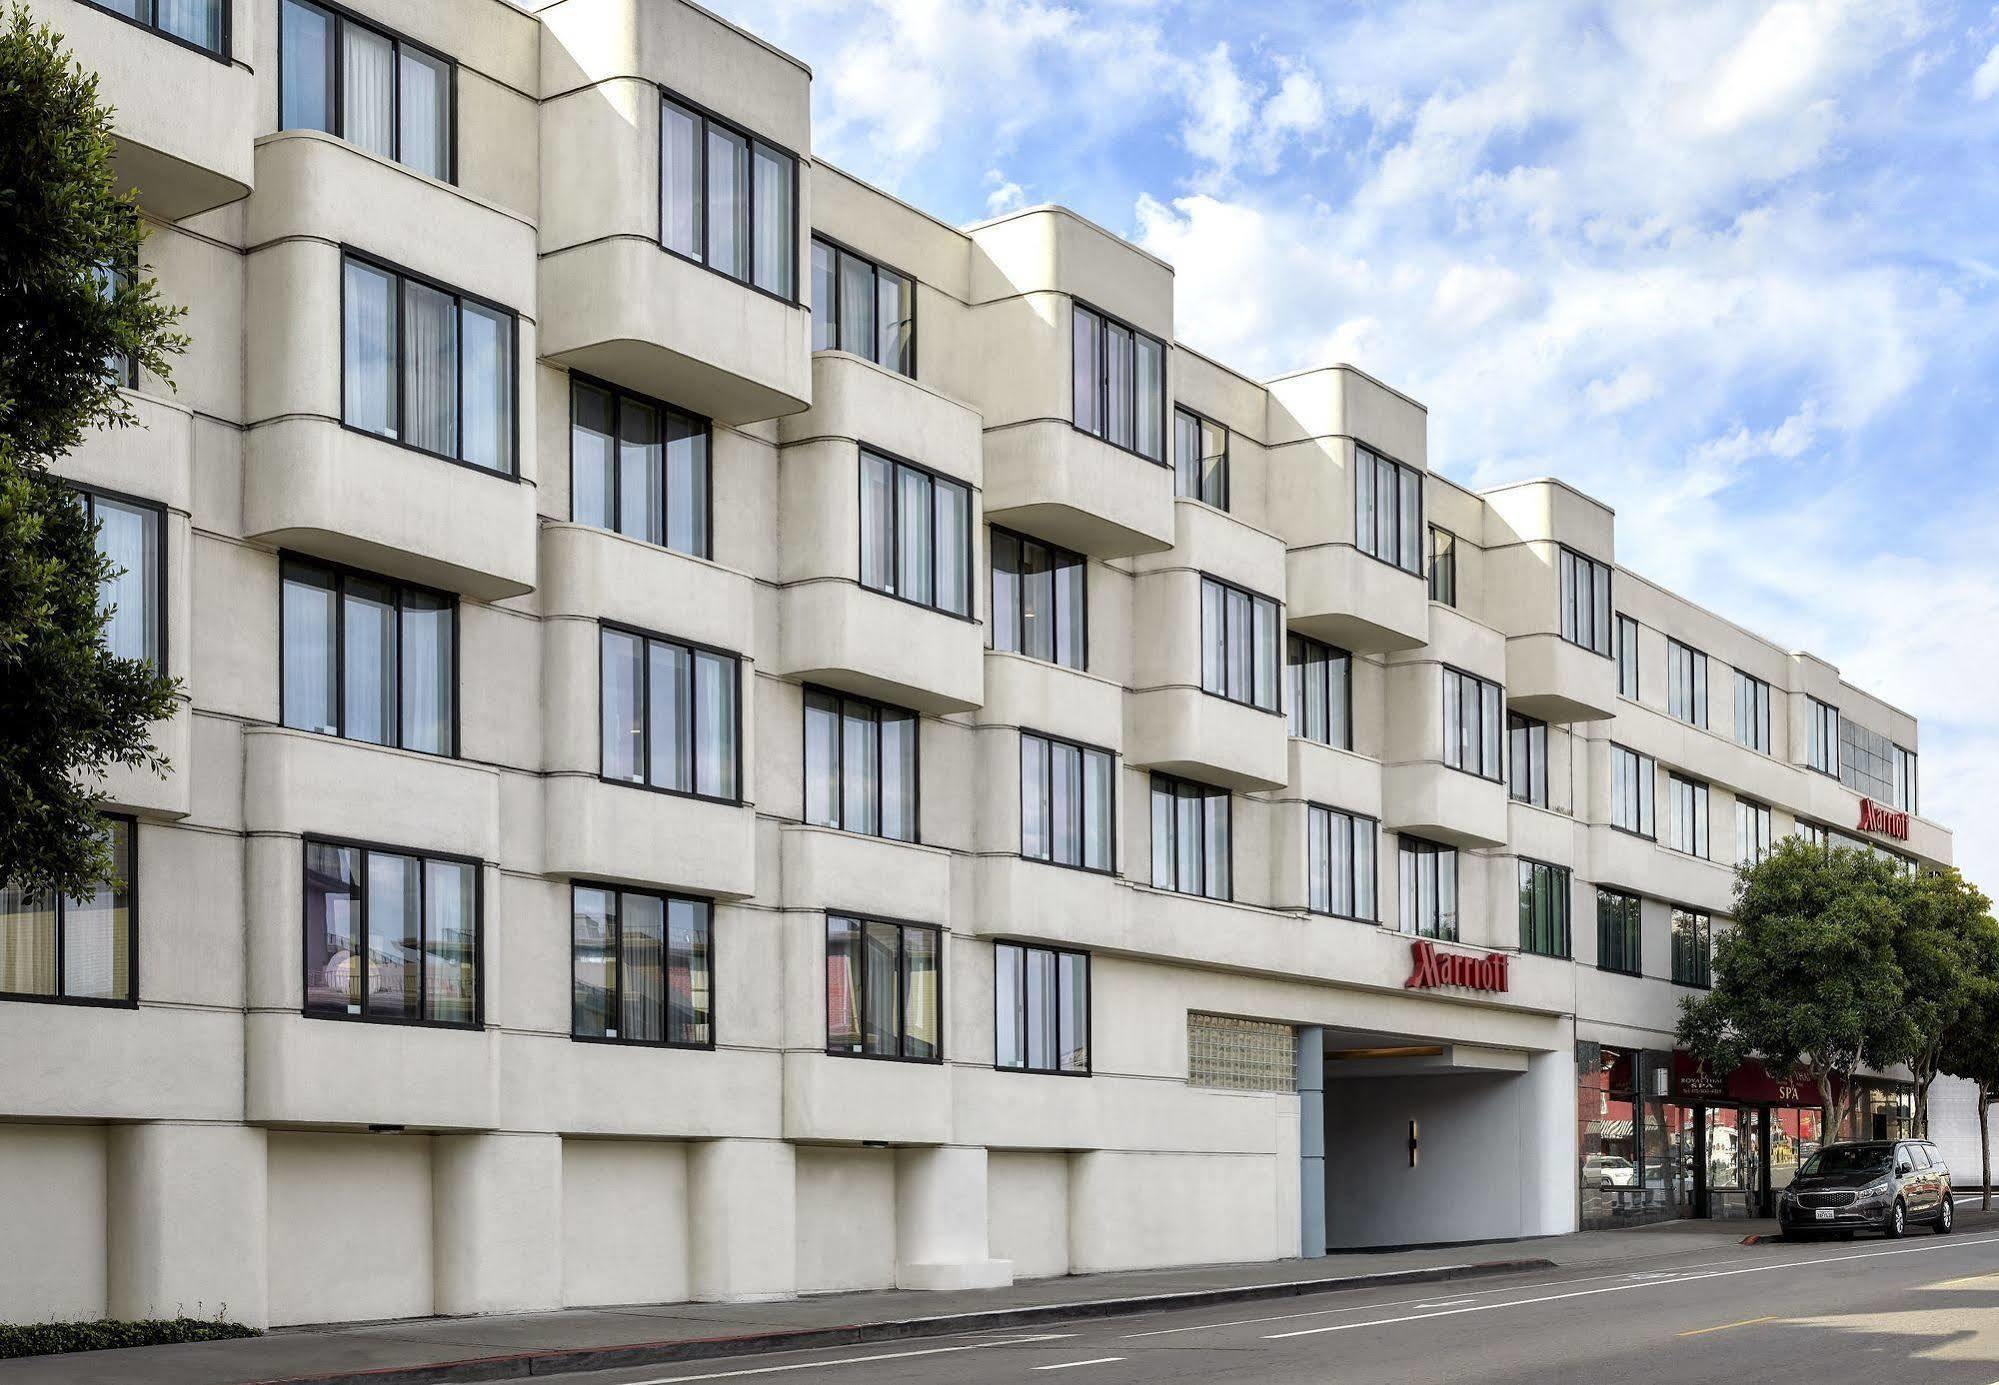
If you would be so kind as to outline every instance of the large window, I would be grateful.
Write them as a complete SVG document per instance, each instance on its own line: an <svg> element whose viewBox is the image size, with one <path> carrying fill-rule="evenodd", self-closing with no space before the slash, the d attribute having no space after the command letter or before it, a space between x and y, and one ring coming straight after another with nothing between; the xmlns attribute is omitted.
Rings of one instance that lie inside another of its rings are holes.
<svg viewBox="0 0 1999 1385"><path fill-rule="evenodd" d="M1761 861L1770 853L1773 843L1772 811L1769 806L1739 797L1735 803L1737 848L1736 859L1739 864L1752 865Z"/></svg>
<svg viewBox="0 0 1999 1385"><path fill-rule="evenodd" d="M1231 899L1231 797L1225 790L1156 773L1151 776L1151 883L1159 888L1218 899Z"/></svg>
<svg viewBox="0 0 1999 1385"><path fill-rule="evenodd" d="M699 557L711 557L710 424L705 419L651 399L571 376L571 519Z"/></svg>
<svg viewBox="0 0 1999 1385"><path fill-rule="evenodd" d="M1639 662L1639 624L1634 618L1619 613L1615 618L1616 636L1616 656L1618 672L1618 691L1620 696L1634 700L1640 697Z"/></svg>
<svg viewBox="0 0 1999 1385"><path fill-rule="evenodd" d="M827 1051L832 1054L929 1062L941 1061L941 930L932 926L832 915L827 918L826 963Z"/></svg>
<svg viewBox="0 0 1999 1385"><path fill-rule="evenodd" d="M1613 744L1610 748L1611 772L1611 823L1614 827L1650 838L1656 836L1655 814L1656 764L1652 758Z"/></svg>
<svg viewBox="0 0 1999 1385"><path fill-rule="evenodd" d="M1606 657L1613 656L1613 627L1611 605L1612 576L1609 566L1562 547L1560 559L1561 638Z"/></svg>
<svg viewBox="0 0 1999 1385"><path fill-rule="evenodd" d="M1308 808L1308 906L1311 911L1372 922L1377 914L1377 858L1378 824L1373 819L1313 804Z"/></svg>
<svg viewBox="0 0 1999 1385"><path fill-rule="evenodd" d="M660 237L663 248L783 300L795 301L797 170L792 154L740 130L675 97L661 97Z"/></svg>
<svg viewBox="0 0 1999 1385"><path fill-rule="evenodd" d="M1045 1073L1088 1075L1090 1068L1090 959L1087 953L1008 943L994 944L996 1068Z"/></svg>
<svg viewBox="0 0 1999 1385"><path fill-rule="evenodd" d="M1600 887L1597 891L1598 965L1600 969L1637 976L1642 973L1642 901L1639 896Z"/></svg>
<svg viewBox="0 0 1999 1385"><path fill-rule="evenodd" d="M962 617L970 615L971 501L967 485L862 447L860 454L860 573L863 587Z"/></svg>
<svg viewBox="0 0 1999 1385"><path fill-rule="evenodd" d="M1672 981L1678 984L1706 988L1711 982L1712 922L1708 914L1675 907L1672 914Z"/></svg>
<svg viewBox="0 0 1999 1385"><path fill-rule="evenodd" d="M1458 857L1454 848L1403 835L1399 845L1399 876L1400 930L1405 933L1455 942L1458 935Z"/></svg>
<svg viewBox="0 0 1999 1385"><path fill-rule="evenodd" d="M1839 773L1839 754L1841 719L1839 709L1808 695L1807 704L1809 741L1806 765L1815 771L1837 777Z"/></svg>
<svg viewBox="0 0 1999 1385"><path fill-rule="evenodd" d="M1545 808L1549 805L1548 748L1548 724L1519 713L1509 712L1507 717L1509 750L1509 791L1514 800Z"/></svg>
<svg viewBox="0 0 1999 1385"><path fill-rule="evenodd" d="M457 604L452 596L289 556L281 563L281 721L287 727L434 754L457 754L456 678Z"/></svg>
<svg viewBox="0 0 1999 1385"><path fill-rule="evenodd" d="M164 672L166 664L166 560L163 507L156 503L87 490L78 492L88 518L97 525L96 548L119 570L99 585L99 606L110 613L101 637L112 656L143 661Z"/></svg>
<svg viewBox="0 0 1999 1385"><path fill-rule="evenodd" d="M1839 729L1839 778L1844 785L1887 806L1912 813L1916 811L1916 756L1887 737L1861 726L1856 722L1842 720Z"/></svg>
<svg viewBox="0 0 1999 1385"><path fill-rule="evenodd" d="M1569 958L1571 950L1570 872L1567 868L1521 858L1518 863L1520 943L1522 952L1560 958Z"/></svg>
<svg viewBox="0 0 1999 1385"><path fill-rule="evenodd" d="M1670 832L1668 844L1672 849L1705 859L1709 857L1709 787L1706 783L1669 773L1670 815Z"/></svg>
<svg viewBox="0 0 1999 1385"><path fill-rule="evenodd" d="M808 823L905 841L918 840L918 717L911 711L811 687L805 693L805 819Z"/></svg>
<svg viewBox="0 0 1999 1385"><path fill-rule="evenodd" d="M1182 406L1174 410L1175 495L1195 499L1224 510L1229 509L1229 432L1224 426Z"/></svg>
<svg viewBox="0 0 1999 1385"><path fill-rule="evenodd" d="M84 0L93 7L131 21L171 39L203 51L216 58L227 59L229 45L228 0Z"/></svg>
<svg viewBox="0 0 1999 1385"><path fill-rule="evenodd" d="M478 861L330 840L308 839L304 846L305 1014L412 1024L475 1027L480 1023L481 873Z"/></svg>
<svg viewBox="0 0 1999 1385"><path fill-rule="evenodd" d="M1455 608L1457 604L1457 554L1458 540L1456 534L1432 524L1429 528L1430 549L1429 554L1429 595L1431 600Z"/></svg>
<svg viewBox="0 0 1999 1385"><path fill-rule="evenodd" d="M52 896L0 885L0 999L26 999L105 1004L131 1004L137 1002L137 890L136 821L123 817L106 817L112 864L110 880L87 896Z"/></svg>
<svg viewBox="0 0 1999 1385"><path fill-rule="evenodd" d="M346 426L449 460L511 476L517 463L515 377L517 320L511 311L348 253L343 260L343 421Z"/></svg>
<svg viewBox="0 0 1999 1385"><path fill-rule="evenodd" d="M1279 608L1274 600L1204 575L1201 580L1202 689L1206 692L1275 713L1279 704L1277 665L1278 656Z"/></svg>
<svg viewBox="0 0 1999 1385"><path fill-rule="evenodd" d="M606 780L726 801L738 799L740 700L739 664L733 655L607 625L601 631L601 774Z"/></svg>
<svg viewBox="0 0 1999 1385"><path fill-rule="evenodd" d="M1376 454L1364 446L1355 446L1356 544L1360 551L1414 574L1422 575L1424 528L1421 472Z"/></svg>
<svg viewBox="0 0 1999 1385"><path fill-rule="evenodd" d="M1445 765L1492 780L1501 780L1503 755L1501 735L1503 696L1499 685L1447 666L1442 669L1443 695L1443 758Z"/></svg>
<svg viewBox="0 0 1999 1385"><path fill-rule="evenodd" d="M855 354L909 377L916 375L915 281L908 276L816 236L812 239L813 350L840 350Z"/></svg>
<svg viewBox="0 0 1999 1385"><path fill-rule="evenodd" d="M576 883L572 889L572 1038L668 1046L708 1047L714 1043L712 904L705 899Z"/></svg>
<svg viewBox="0 0 1999 1385"><path fill-rule="evenodd" d="M1344 749L1352 749L1352 656L1346 651L1295 633L1287 636L1287 669L1289 685L1288 721L1289 735Z"/></svg>
<svg viewBox="0 0 1999 1385"><path fill-rule="evenodd" d="M989 530L992 578L990 631L994 650L1014 652L1079 670L1087 667L1086 559L1081 555L995 527Z"/></svg>
<svg viewBox="0 0 1999 1385"><path fill-rule="evenodd" d="M1115 757L1108 751L1023 730L1020 737L1021 806L1021 853L1026 858L1105 872L1115 869Z"/></svg>
<svg viewBox="0 0 1999 1385"><path fill-rule="evenodd" d="M1670 638L1667 643L1668 697L1668 711L1671 716L1703 729L1708 726L1708 660L1704 653Z"/></svg>
<svg viewBox="0 0 1999 1385"><path fill-rule="evenodd" d="M1735 673L1735 695L1734 714L1735 738L1738 744L1768 755L1772 749L1770 699L1770 685L1738 669Z"/></svg>
<svg viewBox="0 0 1999 1385"><path fill-rule="evenodd" d="M1077 302L1073 311L1073 422L1078 429L1165 466L1169 464L1165 449L1165 347L1160 340Z"/></svg>
<svg viewBox="0 0 1999 1385"><path fill-rule="evenodd" d="M404 164L420 173L447 182L455 181L455 64L442 54L363 22L341 8L298 0L279 0L279 128L319 130L336 135L370 153ZM162 7L193 8L184 0L160 0Z"/></svg>

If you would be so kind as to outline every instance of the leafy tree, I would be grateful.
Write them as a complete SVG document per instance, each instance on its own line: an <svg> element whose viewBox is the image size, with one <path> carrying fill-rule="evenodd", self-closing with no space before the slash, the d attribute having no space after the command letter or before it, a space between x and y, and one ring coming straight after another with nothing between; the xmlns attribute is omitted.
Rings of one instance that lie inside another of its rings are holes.
<svg viewBox="0 0 1999 1385"><path fill-rule="evenodd" d="M1953 869L1904 880L1900 905L1902 916L1894 947L1905 984L1901 1051L1879 1054L1883 1060L1904 1062L1911 1071L1915 1094L1916 1133L1928 1138L1928 1091L1940 1069L1942 1049L1962 1010L1971 1003L1978 978L1974 953L1975 931L1991 922L1991 901Z"/></svg>
<svg viewBox="0 0 1999 1385"><path fill-rule="evenodd" d="M1999 926L1988 916L1973 922L1967 948L1972 976L1965 1003L1946 1030L1938 1059L1941 1071L1975 1084L1981 1151L1982 1208L1990 1210L1992 1178L1989 1118L1991 1102L1999 1095Z"/></svg>
<svg viewBox="0 0 1999 1385"><path fill-rule="evenodd" d="M1779 1072L1800 1071L1820 1086L1827 1138L1839 1129L1854 1100L1853 1074L1913 1048L1913 1026L1905 1011L1905 980L1895 952L1903 884L1892 865L1861 850L1823 848L1795 837L1781 842L1761 862L1738 870L1733 925L1716 940L1711 991L1682 1001L1679 1040L1712 1070L1727 1072L1753 1052Z"/></svg>
<svg viewBox="0 0 1999 1385"><path fill-rule="evenodd" d="M187 340L173 328L183 310L165 303L138 267L144 232L131 196L117 191L112 166L111 112L98 102L96 79L71 60L58 36L17 5L0 27L0 245L0 882L35 891L85 893L109 877L111 864L94 781L113 764L163 769L148 724L171 713L176 685L143 662L114 658L100 639L108 613L98 610L100 585L117 572L97 551L93 530L68 486L50 473L49 465L94 429L131 426L138 420L119 387L119 361L132 362L163 381Z"/></svg>

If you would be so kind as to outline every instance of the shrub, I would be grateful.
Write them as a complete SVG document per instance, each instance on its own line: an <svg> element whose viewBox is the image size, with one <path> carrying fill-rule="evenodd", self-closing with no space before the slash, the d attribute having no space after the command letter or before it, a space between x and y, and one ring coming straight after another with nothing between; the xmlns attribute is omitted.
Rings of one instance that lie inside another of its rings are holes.
<svg viewBox="0 0 1999 1385"><path fill-rule="evenodd" d="M172 1319L129 1321L56 1322L19 1325L0 1325L0 1359L134 1347L261 1336L258 1330L237 1323L180 1316Z"/></svg>

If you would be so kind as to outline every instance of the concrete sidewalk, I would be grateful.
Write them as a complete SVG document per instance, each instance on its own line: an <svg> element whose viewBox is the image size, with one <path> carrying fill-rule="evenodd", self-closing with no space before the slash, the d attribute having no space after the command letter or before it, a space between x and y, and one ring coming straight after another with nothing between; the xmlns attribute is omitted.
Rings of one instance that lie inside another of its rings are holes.
<svg viewBox="0 0 1999 1385"><path fill-rule="evenodd" d="M1687 1222L1525 1241L1383 1253L1343 1253L1316 1260L1085 1275L1023 1282L1006 1289L945 1292L885 1291L832 1294L761 1304L674 1304L286 1329L256 1339L142 1348L0 1362L0 1381L8 1385L266 1385L271 1382L353 1385L417 1385L519 1379L538 1375L922 1337L1079 1318L1520 1272L1557 1267L1661 1270L1766 1250L1741 1245L1743 1236L1775 1230L1772 1222ZM1997 1218L1966 1211L1960 1219L1966 1231Z"/></svg>

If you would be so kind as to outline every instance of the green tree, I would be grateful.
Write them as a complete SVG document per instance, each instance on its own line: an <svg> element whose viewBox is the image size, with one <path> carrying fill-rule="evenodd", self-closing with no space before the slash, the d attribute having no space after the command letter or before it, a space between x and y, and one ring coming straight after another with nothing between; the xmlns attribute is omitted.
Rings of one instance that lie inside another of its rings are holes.
<svg viewBox="0 0 1999 1385"><path fill-rule="evenodd" d="M1990 1210L1992 1178L1989 1116L1991 1103L1999 1093L1999 927L1989 915L1973 923L1968 944L1971 978L1965 1003L1945 1032L1939 1055L1940 1071L1975 1084L1980 1134L1982 1207Z"/></svg>
<svg viewBox="0 0 1999 1385"><path fill-rule="evenodd" d="M1905 1012L1905 981L1895 952L1903 884L1892 865L1862 850L1825 849L1795 837L1779 843L1762 862L1738 870L1733 924L1716 941L1711 990L1682 1000L1679 1041L1712 1070L1726 1072L1752 1052L1779 1073L1798 1071L1816 1081L1822 1094L1825 1138L1833 1138L1853 1105L1853 1073L1913 1047L1913 1028Z"/></svg>
<svg viewBox="0 0 1999 1385"><path fill-rule="evenodd" d="M48 467L94 429L131 426L138 420L119 388L122 361L133 363L164 382L187 341L174 327L181 314L139 270L144 231L131 195L118 192L112 167L111 112L98 101L96 79L71 60L58 36L18 5L0 26L0 245L0 882L35 891L85 893L108 878L111 865L95 781L110 766L165 767L150 739L150 723L171 713L176 687L159 670L111 655L100 638L109 613L98 609L100 588L117 571L104 559L74 494Z"/></svg>
<svg viewBox="0 0 1999 1385"><path fill-rule="evenodd" d="M1971 1003L1978 978L1973 944L1979 927L1991 924L1991 901L1953 869L1904 880L1900 904L1902 918L1894 949L1905 984L1901 1051L1880 1053L1881 1060L1905 1063L1911 1071L1915 1095L1916 1134L1928 1138L1928 1093L1940 1070L1943 1048L1962 1010Z"/></svg>

